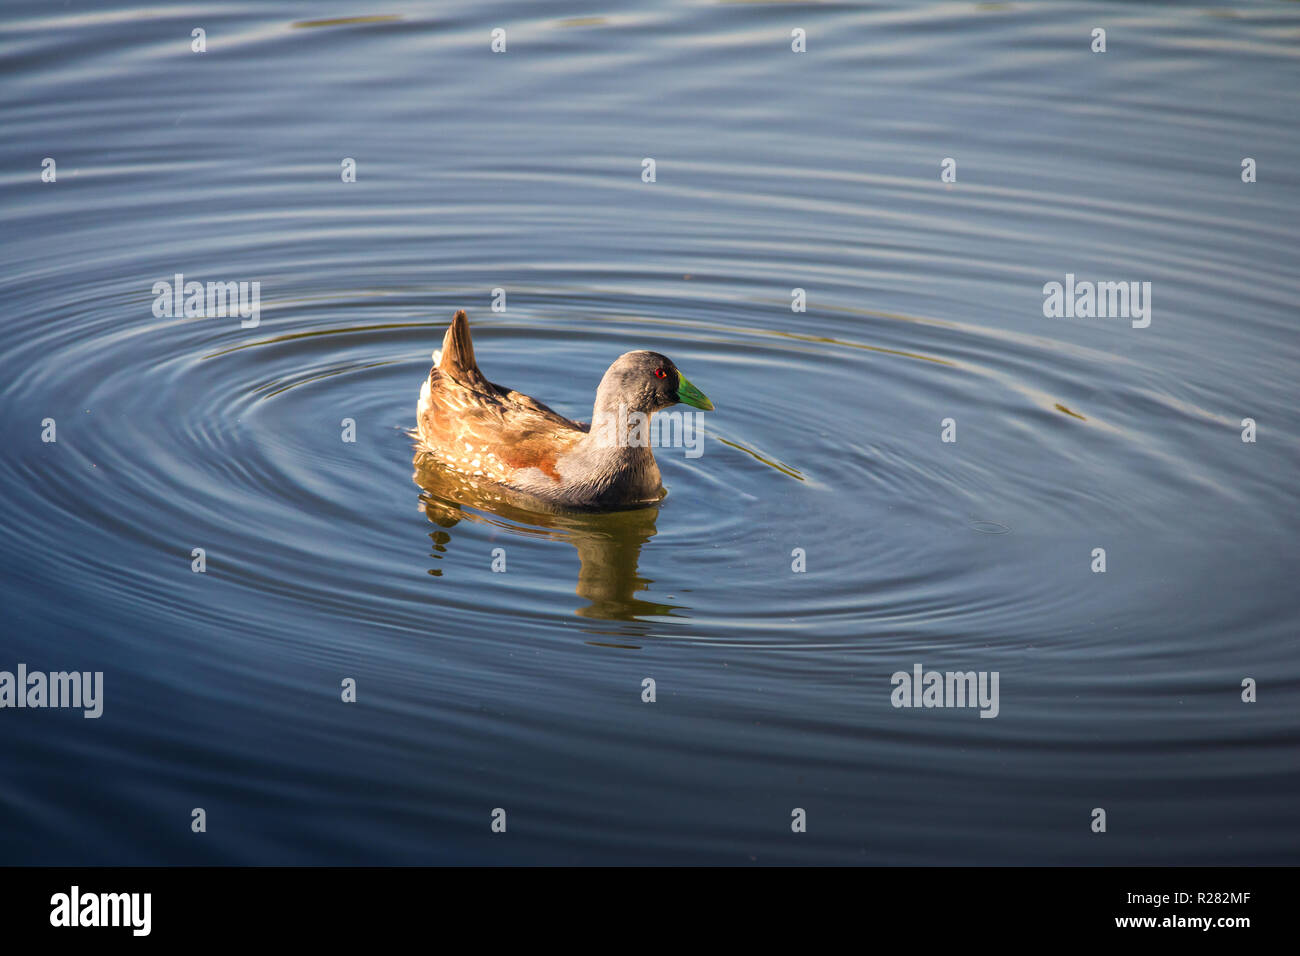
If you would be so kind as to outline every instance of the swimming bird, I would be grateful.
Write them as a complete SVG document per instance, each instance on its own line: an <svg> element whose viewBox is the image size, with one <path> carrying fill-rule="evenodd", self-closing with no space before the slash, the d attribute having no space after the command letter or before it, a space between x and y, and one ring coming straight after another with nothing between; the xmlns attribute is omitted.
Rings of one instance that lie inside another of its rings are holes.
<svg viewBox="0 0 1300 956"><path fill-rule="evenodd" d="M680 402L704 410L713 410L712 402L685 378L669 358L653 351L631 351L620 356L606 371L597 389L591 425L568 419L527 395L489 382L477 366L466 313L456 312L420 394L417 410L419 438L426 450L448 467L479 482L491 482L554 505L582 509L618 509L653 503L663 496L661 477L650 446L650 415Z"/></svg>

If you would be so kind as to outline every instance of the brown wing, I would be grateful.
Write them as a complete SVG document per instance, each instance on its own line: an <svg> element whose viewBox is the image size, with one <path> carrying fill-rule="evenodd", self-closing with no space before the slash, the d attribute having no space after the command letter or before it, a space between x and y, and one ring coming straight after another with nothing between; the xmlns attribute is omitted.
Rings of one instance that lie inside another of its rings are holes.
<svg viewBox="0 0 1300 956"><path fill-rule="evenodd" d="M561 479L555 461L584 436L586 429L525 394L490 383L478 368L464 311L459 311L446 334L438 367L432 370L419 404L419 430L423 442L449 465L461 471L509 484L515 483L513 472L534 467L557 482Z"/></svg>

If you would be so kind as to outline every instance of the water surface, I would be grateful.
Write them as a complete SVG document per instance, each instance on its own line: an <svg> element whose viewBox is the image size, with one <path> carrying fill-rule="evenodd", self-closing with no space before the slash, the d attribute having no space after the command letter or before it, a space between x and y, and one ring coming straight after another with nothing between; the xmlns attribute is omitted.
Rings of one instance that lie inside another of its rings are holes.
<svg viewBox="0 0 1300 956"><path fill-rule="evenodd" d="M545 3L518 4L10 4L0 31L4 454L0 458L0 668L104 671L104 717L40 710L0 711L0 861L43 864L334 863L1294 863L1300 850L1295 478L1300 114L1298 5ZM659 450L667 496L659 507L600 518L467 505L423 470L408 437L429 358L455 308L469 310L479 361L489 376L581 419L613 357L636 347L666 352L714 402L702 456ZM891 674L923 668L1000 673L1000 714L891 706ZM1043 317L1043 284L1078 279L1152 282L1152 323ZM180 272L188 279L261 282L261 319L155 317L153 285ZM1108 810L1108 833L1089 831L1094 807ZM192 808L208 811L208 833L190 832ZM1245 677L1259 681L1258 703L1240 701ZM791 833L791 809L807 810L807 833ZM507 834L488 829L496 807L508 810ZM507 29L506 53L490 52L492 28ZM1242 158L1257 160L1258 182L1241 182ZM1096 26L1107 29L1107 53L1089 51ZM791 52L792 29L807 30L807 53Z"/></svg>

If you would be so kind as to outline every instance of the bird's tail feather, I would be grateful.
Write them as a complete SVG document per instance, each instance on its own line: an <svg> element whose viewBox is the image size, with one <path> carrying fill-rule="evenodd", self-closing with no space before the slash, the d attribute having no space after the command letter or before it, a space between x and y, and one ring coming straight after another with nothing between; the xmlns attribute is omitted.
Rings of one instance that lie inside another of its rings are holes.
<svg viewBox="0 0 1300 956"><path fill-rule="evenodd" d="M438 370L452 379L468 383L475 383L483 381L483 376L477 365L466 314L462 309L455 313L452 322L445 335L440 352L435 352Z"/></svg>

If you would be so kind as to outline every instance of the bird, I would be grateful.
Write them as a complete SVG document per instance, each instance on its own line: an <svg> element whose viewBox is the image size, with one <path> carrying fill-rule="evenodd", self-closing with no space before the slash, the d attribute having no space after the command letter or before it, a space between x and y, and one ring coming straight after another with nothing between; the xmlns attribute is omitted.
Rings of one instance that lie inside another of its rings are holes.
<svg viewBox="0 0 1300 956"><path fill-rule="evenodd" d="M662 478L650 446L650 415L680 402L710 412L714 404L684 376L670 359L657 352L641 350L624 353L611 364L597 387L591 425L568 419L532 397L488 381L477 365L466 312L456 311L420 393L417 409L417 436L422 448L446 467L477 483L498 485L551 506L584 510L612 510L649 505L663 498Z"/></svg>

